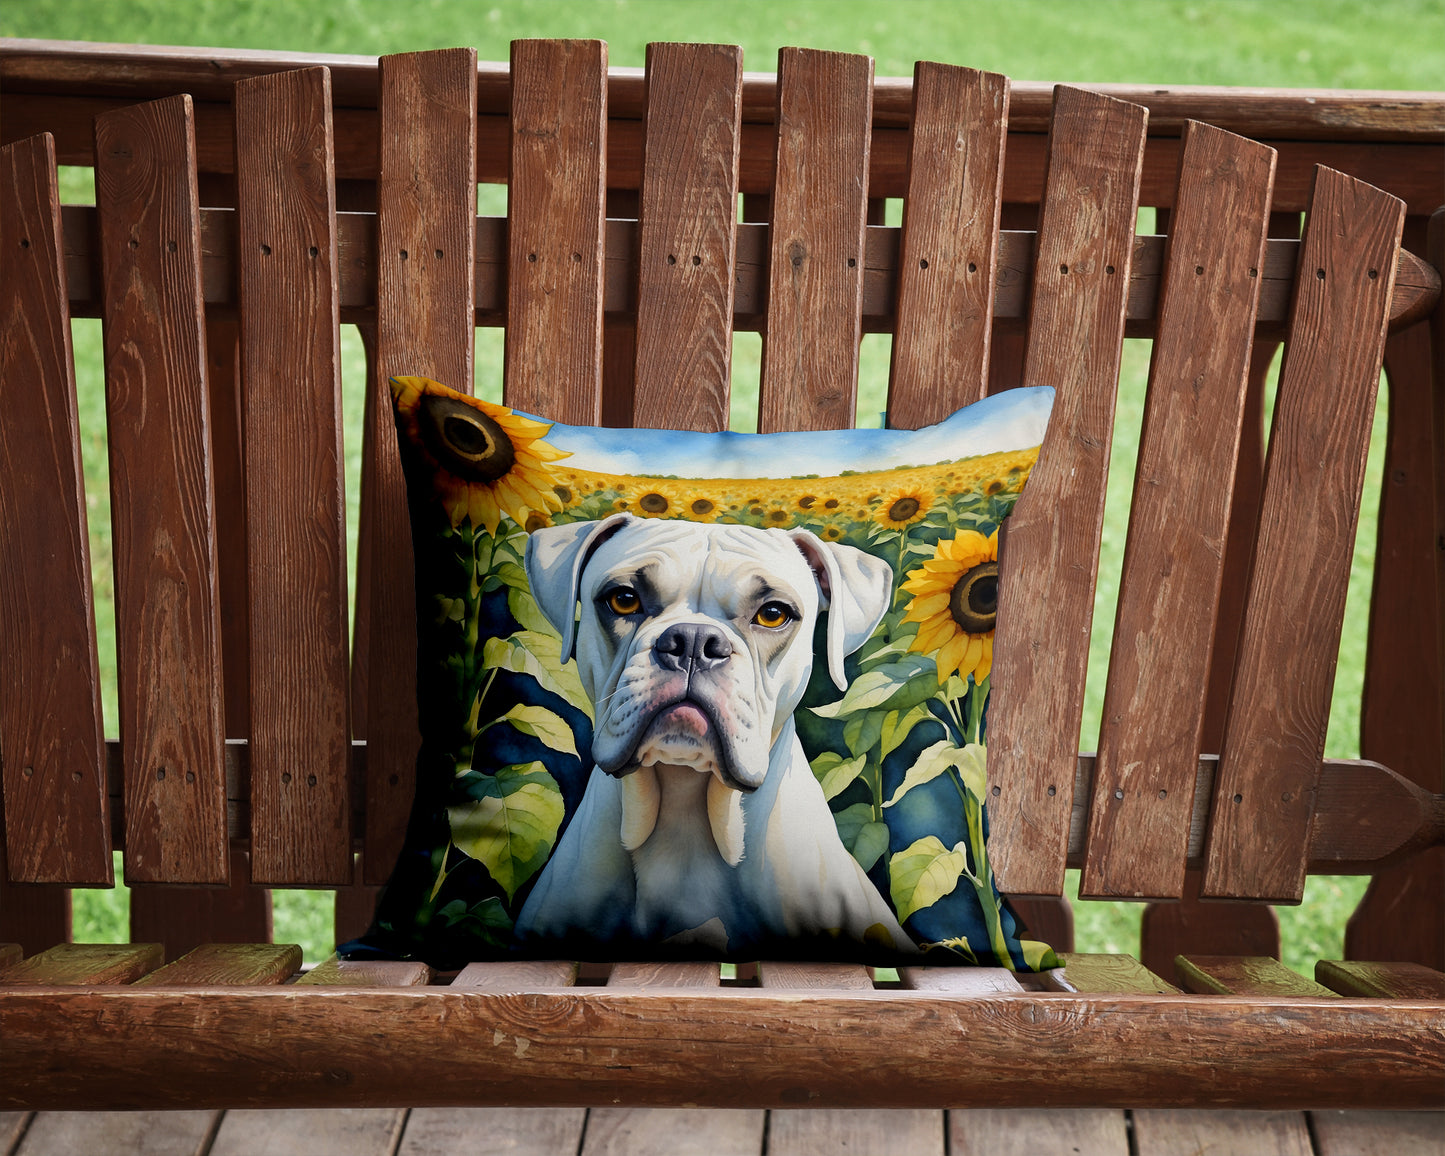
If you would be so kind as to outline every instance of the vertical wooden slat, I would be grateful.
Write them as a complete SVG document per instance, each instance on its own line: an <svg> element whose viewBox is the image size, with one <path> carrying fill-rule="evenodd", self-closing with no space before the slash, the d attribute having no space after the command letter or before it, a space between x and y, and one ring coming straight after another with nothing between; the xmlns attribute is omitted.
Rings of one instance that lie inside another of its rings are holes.
<svg viewBox="0 0 1445 1156"><path fill-rule="evenodd" d="M508 405L570 424L597 424L601 414L602 300L604 260L607 45L599 41L514 41L511 54L512 100L508 267L508 322L506 334L504 399Z"/></svg>
<svg viewBox="0 0 1445 1156"><path fill-rule="evenodd" d="M1055 90L1047 177L1039 224L1023 385L1050 385L1057 389L1048 436L1026 490L1008 521L1001 557L1000 605L995 638L995 673L990 709L988 776L993 855L998 884L1005 892L1059 894L1062 888L1107 471L1148 110L1098 94L1061 86Z"/></svg>
<svg viewBox="0 0 1445 1156"><path fill-rule="evenodd" d="M273 931L271 892L266 888L251 885L249 859L244 849L230 848L230 885L226 887L178 886L171 884L135 884L130 887L130 939L134 942L162 942L168 961L206 943L253 943L270 941Z"/></svg>
<svg viewBox="0 0 1445 1156"><path fill-rule="evenodd" d="M68 306L53 139L45 133L0 149L0 392L0 614L0 655L5 667L6 692L0 696L0 754L3 758L5 845L12 880L110 885L113 881L95 629Z"/></svg>
<svg viewBox="0 0 1445 1156"><path fill-rule="evenodd" d="M1082 897L1178 897L1182 895L1188 834L1204 713L1204 696L1219 593L1234 467L1245 408L1251 343L1263 264L1275 158L1275 150L1196 122L1188 122L1181 150L1178 195L1166 250L1165 269L1098 751L1087 855L1080 888Z"/></svg>
<svg viewBox="0 0 1445 1156"><path fill-rule="evenodd" d="M742 79L742 50L732 46L693 44L653 44L647 49L647 106L640 209L637 297L637 338L632 419L635 426L721 431L728 425Z"/></svg>
<svg viewBox="0 0 1445 1156"><path fill-rule="evenodd" d="M222 675L214 507L209 447L209 419L193 113L189 95L114 110L96 118L96 197L100 223L120 717L125 796L127 880L144 882L225 883L228 876Z"/></svg>
<svg viewBox="0 0 1445 1156"><path fill-rule="evenodd" d="M1225 738L1215 785L1203 893L1207 897L1234 897L1299 902L1303 889L1313 797L1323 748L1366 457L1404 211L1403 202L1352 178L1319 166L1304 240L1266 467L1259 533Z"/></svg>
<svg viewBox="0 0 1445 1156"><path fill-rule="evenodd" d="M70 939L72 922L71 891L66 887L50 884L8 883L2 861L0 863L0 942L18 943L26 954L33 954Z"/></svg>
<svg viewBox="0 0 1445 1156"><path fill-rule="evenodd" d="M987 388L1010 81L1002 75L919 61L915 66L907 196L904 207L898 286L898 323L893 345L889 400L889 425L894 428L915 428L942 420L959 407L984 397Z"/></svg>
<svg viewBox="0 0 1445 1156"><path fill-rule="evenodd" d="M767 315L760 389L759 432L845 428L854 426L861 317L872 105L873 61L866 56L786 48L779 53L776 181L772 197Z"/></svg>
<svg viewBox="0 0 1445 1156"><path fill-rule="evenodd" d="M259 882L282 884L346 883L351 877L348 780L350 759L346 584L332 143L329 72L319 67L239 81L235 97L242 361L244 397L251 644L251 722L252 876Z"/></svg>
<svg viewBox="0 0 1445 1156"><path fill-rule="evenodd" d="M368 521L368 564L366 845L365 882L383 883L400 852L413 793L419 742L415 681L416 625L412 551L404 479L401 473L388 379L395 375L425 375L470 394L473 362L473 271L476 207L476 53L473 48L383 57L380 63L381 141L378 198L378 294L375 375L368 390L363 472L363 515Z"/></svg>

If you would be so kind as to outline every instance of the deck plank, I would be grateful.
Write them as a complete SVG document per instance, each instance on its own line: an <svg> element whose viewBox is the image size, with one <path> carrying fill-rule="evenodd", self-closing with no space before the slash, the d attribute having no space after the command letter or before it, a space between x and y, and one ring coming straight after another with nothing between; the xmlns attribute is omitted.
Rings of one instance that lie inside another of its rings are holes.
<svg viewBox="0 0 1445 1156"><path fill-rule="evenodd" d="M413 1109L408 1116L397 1156L478 1156L482 1153L506 1153L510 1156L556 1156L560 1153L576 1153L581 1142L586 1118L586 1109L516 1108L466 1108L444 1109Z"/></svg>
<svg viewBox="0 0 1445 1156"><path fill-rule="evenodd" d="M906 1153L910 1156L943 1156L946 1149L944 1112L937 1110L898 1109L810 1109L794 1111L782 1110L770 1112L767 1142L768 1156L816 1156L820 1153L846 1153L850 1156L889 1156Z"/></svg>
<svg viewBox="0 0 1445 1156"><path fill-rule="evenodd" d="M208 1156L293 1156L299 1152L309 1156L391 1156L406 1119L406 1110L386 1108L347 1109L233 1110L226 1113Z"/></svg>
<svg viewBox="0 0 1445 1156"><path fill-rule="evenodd" d="M221 1113L217 1111L109 1111L105 1112L37 1112L16 1152L16 1156L72 1156L83 1153L103 1153L109 1156L192 1156L204 1152ZM4 1129L0 1126L0 1140L4 1139Z"/></svg>
<svg viewBox="0 0 1445 1156"><path fill-rule="evenodd" d="M1166 1110L1141 1110L1133 1113L1135 1151L1138 1156L1177 1156L1181 1153L1204 1153L1234 1156L1313 1156L1305 1115L1301 1112Z"/></svg>
<svg viewBox="0 0 1445 1156"><path fill-rule="evenodd" d="M581 1156L756 1156L763 1151L766 1112L746 1109L643 1109L597 1108L589 1111Z"/></svg>
<svg viewBox="0 0 1445 1156"><path fill-rule="evenodd" d="M1427 1112L1387 1112L1337 1110L1310 1112L1317 1156L1445 1156L1445 1111Z"/></svg>
<svg viewBox="0 0 1445 1156"><path fill-rule="evenodd" d="M1121 1110L1067 1109L973 1109L950 1111L948 1117L949 1151L955 1156L1038 1156L1043 1153L1067 1153L1071 1156L1129 1156L1130 1150L1125 1113Z"/></svg>

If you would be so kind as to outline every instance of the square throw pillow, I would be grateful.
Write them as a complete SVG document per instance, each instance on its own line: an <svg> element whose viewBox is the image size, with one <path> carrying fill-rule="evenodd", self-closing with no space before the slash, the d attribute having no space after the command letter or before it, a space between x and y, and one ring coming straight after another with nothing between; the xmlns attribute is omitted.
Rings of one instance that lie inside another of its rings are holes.
<svg viewBox="0 0 1445 1156"><path fill-rule="evenodd" d="M742 435L570 427L539 420L411 376L391 381L416 552L421 752L408 838L367 935L343 947L343 955L417 957L444 968L504 956L591 958L845 959L887 966L923 959L1033 970L1058 965L1047 946L1023 938L989 871L984 804L987 712L998 579L997 535L1034 465L1053 401L1051 389L1018 389L984 400L927 429Z"/></svg>

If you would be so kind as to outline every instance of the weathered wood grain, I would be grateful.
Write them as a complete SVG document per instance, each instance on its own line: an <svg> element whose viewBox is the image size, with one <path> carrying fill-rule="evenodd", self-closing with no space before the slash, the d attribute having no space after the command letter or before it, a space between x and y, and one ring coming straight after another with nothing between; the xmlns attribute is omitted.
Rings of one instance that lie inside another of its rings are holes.
<svg viewBox="0 0 1445 1156"><path fill-rule="evenodd" d="M480 1143L493 1151L514 1156L555 1156L559 1153L574 1153L579 1150L587 1117L586 1109L502 1108L423 1108L412 1110L408 1115L397 1156L440 1156L476 1152Z"/></svg>
<svg viewBox="0 0 1445 1156"><path fill-rule="evenodd" d="M637 337L631 425L719 431L728 426L737 213L737 183L743 50L732 46L697 44L651 45L647 49L647 106L636 268Z"/></svg>
<svg viewBox="0 0 1445 1156"><path fill-rule="evenodd" d="M1086 1109L982 1109L954 1110L948 1113L949 1151L956 1156L1038 1156L1042 1153L1066 1153L1070 1156L1131 1156L1125 1115L1122 1110Z"/></svg>
<svg viewBox="0 0 1445 1156"><path fill-rule="evenodd" d="M294 944L255 943L251 944L206 944L194 949L183 956L136 981L137 986L179 987L186 986L273 984L282 983L300 968L302 960L301 948Z"/></svg>
<svg viewBox="0 0 1445 1156"><path fill-rule="evenodd" d="M87 524L79 446L73 366L53 143L42 135L0 148L0 253L4 253L5 275L0 280L0 439L0 650L7 658L9 691L0 700L0 750L4 750L5 846L11 880L28 883L59 882L111 885L113 880Z"/></svg>
<svg viewBox="0 0 1445 1156"><path fill-rule="evenodd" d="M597 424L600 417L606 148L607 144L606 45L599 41L514 41L511 56L511 138L508 194L507 307L504 395L506 405L572 424Z"/></svg>
<svg viewBox="0 0 1445 1156"><path fill-rule="evenodd" d="M238 230L245 435L250 616L252 878L263 883L347 883L351 880L347 610L336 280L336 254L329 79L325 71L301 71L244 81L237 86Z"/></svg>
<svg viewBox="0 0 1445 1156"><path fill-rule="evenodd" d="M467 394L472 390L476 183L476 50L464 48L383 57L380 64L381 139L377 223L377 322L375 351L369 374L363 454L362 505L367 520L366 585L368 600L366 723L368 746L365 883L384 883L401 848L415 785L415 765L419 744L415 681L416 625L412 551L406 491L398 454L389 377L422 374Z"/></svg>
<svg viewBox="0 0 1445 1156"><path fill-rule="evenodd" d="M1354 959L1405 958L1445 971L1445 934L1441 927L1445 905L1445 847L1435 846L1405 861L1386 865L1372 877L1363 899L1346 924L1345 955Z"/></svg>
<svg viewBox="0 0 1445 1156"><path fill-rule="evenodd" d="M921 61L915 65L913 83L914 108L909 147L909 172L898 264L898 324L892 347L888 422L892 428L916 428L942 420L958 408L986 394L997 262L1004 154L1008 123L1009 79L1001 75Z"/></svg>
<svg viewBox="0 0 1445 1156"><path fill-rule="evenodd" d="M675 1104L679 1086L700 1106L1025 1106L1036 1100L1038 1079L1048 1078L1051 1102L1064 1108L1127 1099L1140 1108L1181 1104L1299 1109L1325 1098L1342 1107L1393 1108L1430 1105L1445 1088L1445 1043L1439 1035L1439 1002L1202 996L1027 994L968 999L914 992L770 995L737 988L681 994L599 988L521 995L440 989L217 989L178 1001L171 990L121 989L91 992L17 990L0 995L0 1109L68 1107L82 1091L92 1108L238 1105L345 1106L384 1100L422 1106L474 1103L479 1087L492 1099L521 1106L611 1104L624 1069L631 1102L639 1106ZM966 1041L970 1063L958 1063L960 1041ZM528 1062L516 1064L523 1039Z"/></svg>
<svg viewBox="0 0 1445 1156"><path fill-rule="evenodd" d="M1203 895L1298 902L1302 894L1313 796L1324 738L1374 401L1385 337L1385 320L1404 213L1403 203L1349 177L1321 168L1302 247L1301 269L1273 421L1257 542L1211 821Z"/></svg>
<svg viewBox="0 0 1445 1156"><path fill-rule="evenodd" d="M24 884L7 882L5 869L0 868L0 939L19 944L24 951L33 954L57 943L71 939L71 893L66 887L50 884ZM0 840L0 852L3 852L3 840Z"/></svg>
<svg viewBox="0 0 1445 1156"><path fill-rule="evenodd" d="M130 886L130 939L134 942L163 942L167 959L172 960L205 943L263 943L271 941L273 929L271 893L268 889L250 884L249 857L242 847L231 846L231 884L226 887L187 886L170 884L134 884Z"/></svg>
<svg viewBox="0 0 1445 1156"><path fill-rule="evenodd" d="M1138 1156L1176 1156L1181 1153L1228 1153L1232 1156L1313 1156L1306 1119L1303 1112L1229 1112L1194 1110L1144 1110L1132 1112L1135 1151Z"/></svg>
<svg viewBox="0 0 1445 1156"><path fill-rule="evenodd" d="M226 835L221 637L203 302L201 297L199 209L190 98L180 96L107 114L96 121L96 189L104 273L104 330L121 740L126 770L126 877L137 882L226 883L230 864Z"/></svg>
<svg viewBox="0 0 1445 1156"><path fill-rule="evenodd" d="M1272 957L1212 956L1181 956L1175 960L1177 974L1185 990L1198 993L1327 996L1332 994L1328 989L1296 973Z"/></svg>
<svg viewBox="0 0 1445 1156"><path fill-rule="evenodd" d="M1192 857L1185 875L1183 895L1180 900L1147 904L1140 921L1141 945L1139 956L1146 967L1160 975L1174 975L1174 960L1181 954L1205 953L1278 957L1281 950L1280 925L1275 909L1265 904L1201 899L1203 874L1197 857ZM1204 827L1191 827L1191 843L1198 836L1197 847L1203 848ZM1196 799L1208 804L1209 793L1196 793Z"/></svg>
<svg viewBox="0 0 1445 1156"><path fill-rule="evenodd" d="M578 963L566 961L544 961L516 960L512 961L470 963L450 982L452 987L472 987L493 990L525 991L540 987L569 987L577 981Z"/></svg>
<svg viewBox="0 0 1445 1156"><path fill-rule="evenodd" d="M1423 965L1407 962L1321 961L1316 964L1315 977L1321 984L1343 995L1367 996L1395 999L1422 999L1445 1000L1445 974Z"/></svg>
<svg viewBox="0 0 1445 1156"><path fill-rule="evenodd" d="M1445 1112L1395 1112L1316 1110L1309 1113L1317 1156L1445 1156Z"/></svg>
<svg viewBox="0 0 1445 1156"><path fill-rule="evenodd" d="M776 181L772 193L767 308L759 399L759 432L841 428L854 426L863 283L873 62L865 56L786 48L779 52Z"/></svg>
<svg viewBox="0 0 1445 1156"><path fill-rule="evenodd" d="M0 985L10 986L128 984L161 965L163 961L162 944L79 944L67 943L55 946L0 971Z"/></svg>
<svg viewBox="0 0 1445 1156"><path fill-rule="evenodd" d="M762 1111L739 1109L660 1108L640 1109L597 1107L587 1113L585 1140L580 1149L581 1156L757 1156L765 1150L764 1141L768 1114Z"/></svg>
<svg viewBox="0 0 1445 1156"><path fill-rule="evenodd" d="M904 1152L921 1156L945 1156L945 1113L935 1110L907 1109L842 1109L798 1111L775 1111L770 1114L766 1148L770 1156L805 1156L825 1152L871 1153Z"/></svg>
<svg viewBox="0 0 1445 1156"><path fill-rule="evenodd" d="M0 1145L7 1154L13 1151L33 1120L35 1114L26 1112L2 1112L0 1116Z"/></svg>
<svg viewBox="0 0 1445 1156"><path fill-rule="evenodd" d="M14 943L0 943L0 967L7 967L17 962L22 958L23 950L20 944Z"/></svg>
<svg viewBox="0 0 1445 1156"><path fill-rule="evenodd" d="M1064 965L1065 977L1074 990L1081 993L1118 993L1125 992L1168 993L1179 992L1179 988L1164 980L1142 965L1139 961L1128 955L1095 953L1061 953L1060 959Z"/></svg>
<svg viewBox="0 0 1445 1156"><path fill-rule="evenodd" d="M206 1151L223 1114L218 1111L182 1111L96 1112L69 1111L37 1113L14 1156L70 1156L77 1153L106 1153L110 1156L195 1156Z"/></svg>
<svg viewBox="0 0 1445 1156"><path fill-rule="evenodd" d="M404 1110L389 1108L351 1108L347 1109L276 1111L233 1110L226 1112L207 1156L253 1156L258 1153L306 1153L310 1156L392 1156L408 1116Z"/></svg>
<svg viewBox="0 0 1445 1156"><path fill-rule="evenodd" d="M869 991L873 989L873 981L868 969L862 965L833 963L812 963L789 961L761 961L758 966L758 979L760 987L782 990Z"/></svg>
<svg viewBox="0 0 1445 1156"><path fill-rule="evenodd" d="M1259 274L1265 251L1275 153L1260 145L1199 123L1187 127L1181 158L1179 195L1173 211L1150 375L1097 756L1087 856L1080 887L1081 898L1179 897L1183 894L1188 823L1204 720L1205 696L1223 566L1234 470L1244 416Z"/></svg>
<svg viewBox="0 0 1445 1156"><path fill-rule="evenodd" d="M635 963L621 962L613 965L606 986L625 988L700 988L717 987L720 983L720 970L716 963L661 963L645 962Z"/></svg>
<svg viewBox="0 0 1445 1156"><path fill-rule="evenodd" d="M1011 517L1000 554L1000 601L989 725L989 803L995 874L1004 892L1059 894L1062 889L1075 748L1078 738L1101 527L1147 112L1142 108L1061 85L1057 92L1051 131L1048 183L1040 217L1023 385L1051 385L1057 390L1047 439L1027 488Z"/></svg>
<svg viewBox="0 0 1445 1156"><path fill-rule="evenodd" d="M1005 968L967 967L903 967L898 969L900 979L904 988L909 990L981 995L993 992L1014 992L1024 990L1013 973Z"/></svg>
<svg viewBox="0 0 1445 1156"><path fill-rule="evenodd" d="M409 961L344 961L333 955L310 970L296 981L297 985L356 987L415 987L430 984L433 974L432 969L424 963Z"/></svg>

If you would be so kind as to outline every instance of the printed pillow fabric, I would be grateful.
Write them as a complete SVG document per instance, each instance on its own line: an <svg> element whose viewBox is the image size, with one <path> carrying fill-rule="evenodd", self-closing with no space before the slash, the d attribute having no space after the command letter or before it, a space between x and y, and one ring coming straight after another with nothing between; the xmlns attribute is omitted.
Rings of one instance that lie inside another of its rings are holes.
<svg viewBox="0 0 1445 1156"><path fill-rule="evenodd" d="M400 449L408 484L417 574L421 750L408 836L367 935L342 947L343 957L419 957L441 968L506 957L856 960L886 967L922 960L1037 970L1059 965L1048 946L1025 939L994 883L986 849L985 740L997 590L997 534L1035 463L1054 395L1050 389L1016 389L970 406L932 428L756 435L569 427L516 413L416 376L392 379Z"/></svg>

